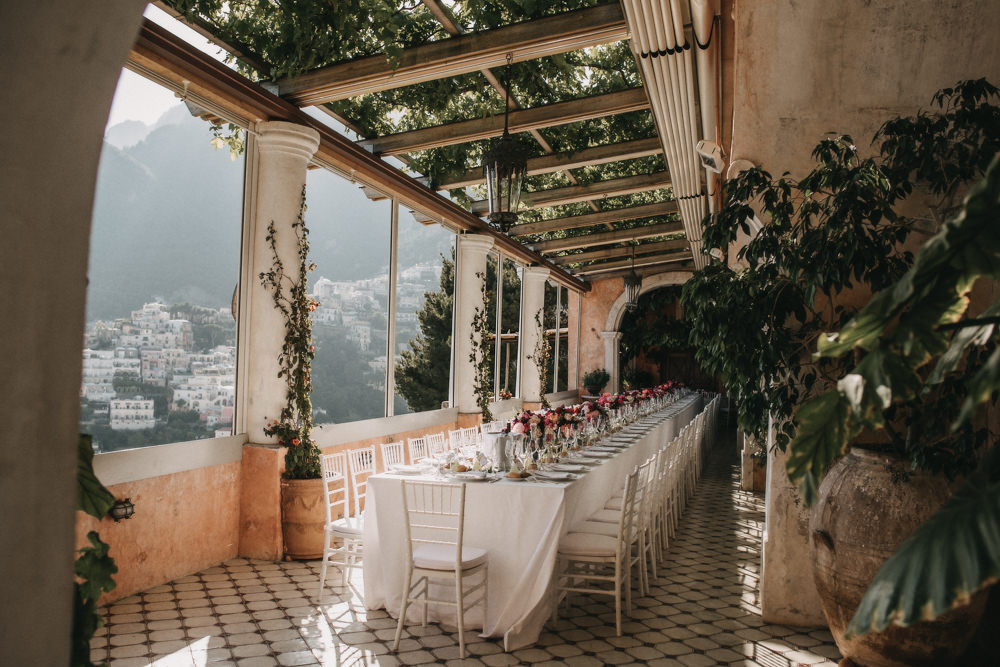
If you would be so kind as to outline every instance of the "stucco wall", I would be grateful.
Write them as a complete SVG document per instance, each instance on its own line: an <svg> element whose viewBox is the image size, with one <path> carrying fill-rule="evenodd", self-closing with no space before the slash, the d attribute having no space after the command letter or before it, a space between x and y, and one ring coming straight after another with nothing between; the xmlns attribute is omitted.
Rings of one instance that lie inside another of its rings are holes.
<svg viewBox="0 0 1000 667"><path fill-rule="evenodd" d="M770 2L736 0L733 4L735 23L735 70L733 136L730 157L747 159L777 176L786 171L800 177L812 167L811 150L827 132L850 134L864 154L871 154L870 141L874 132L887 118L912 114L930 102L933 93L962 79L985 77L1000 84L1000 15L995 0L915 0L907 3L893 0L777 0ZM788 483L782 466L770 465L761 606L765 621L807 625L822 623L810 569L797 566L809 560L807 538L801 527L803 514L795 491Z"/></svg>

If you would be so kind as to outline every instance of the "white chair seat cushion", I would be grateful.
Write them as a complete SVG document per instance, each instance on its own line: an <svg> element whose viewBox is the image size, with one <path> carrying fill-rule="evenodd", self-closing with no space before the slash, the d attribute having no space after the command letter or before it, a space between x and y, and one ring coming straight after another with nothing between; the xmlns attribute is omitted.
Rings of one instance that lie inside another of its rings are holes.
<svg viewBox="0 0 1000 667"><path fill-rule="evenodd" d="M615 510L620 511L622 507L624 501L623 497L612 497L607 501L605 505L605 509L611 510Z"/></svg>
<svg viewBox="0 0 1000 667"><path fill-rule="evenodd" d="M588 521L610 523L617 525L619 523L621 516L621 510L607 509L603 509L597 511L589 517Z"/></svg>
<svg viewBox="0 0 1000 667"><path fill-rule="evenodd" d="M617 550L617 539L604 535L589 533L569 533L560 540L558 550L560 554L586 556L600 556L613 557Z"/></svg>
<svg viewBox="0 0 1000 667"><path fill-rule="evenodd" d="M588 520L580 522L573 526L572 533L588 533L598 535L602 535L617 538L618 532L618 523L601 522L592 520Z"/></svg>
<svg viewBox="0 0 1000 667"><path fill-rule="evenodd" d="M327 529L331 534L340 535L360 536L363 530L364 520L363 515L351 517L344 517L333 521L327 524Z"/></svg>
<svg viewBox="0 0 1000 667"><path fill-rule="evenodd" d="M452 545L440 544L416 544L413 549L413 563L415 567L427 569L453 571L455 567L456 546ZM461 567L466 570L486 562L488 557L487 551L481 548L463 545Z"/></svg>

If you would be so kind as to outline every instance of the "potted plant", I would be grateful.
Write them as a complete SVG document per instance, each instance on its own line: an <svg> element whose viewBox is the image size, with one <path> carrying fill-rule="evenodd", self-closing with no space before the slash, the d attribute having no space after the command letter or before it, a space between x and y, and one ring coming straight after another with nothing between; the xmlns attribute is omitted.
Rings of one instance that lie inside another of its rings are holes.
<svg viewBox="0 0 1000 667"><path fill-rule="evenodd" d="M610 374L603 368L599 368L588 372L583 376L582 381L586 391L590 395L598 395L610 380Z"/></svg>
<svg viewBox="0 0 1000 667"><path fill-rule="evenodd" d="M775 180L760 169L748 170L727 185L725 206L706 223L706 248L727 248L739 230L747 233L757 205L768 224L739 252L740 270L716 263L697 273L684 289L683 302L699 364L722 378L738 400L738 422L750 435L763 436L771 419L776 426L775 446L789 448L788 468L807 504L852 487L856 504L841 495L814 508L811 538L816 578L831 629L844 655L862 664L916 664L923 660L941 662L933 644L947 638L967 639L976 621L960 621L928 644L930 659L909 651L911 638L892 635L882 649L867 644L860 654L844 628L877 566L948 497L948 479L973 469L985 442L985 431L959 419L972 386L967 375L977 364L952 365L935 384L923 385L925 377L906 367L919 368L948 347L925 330L937 326L941 317L960 317L966 305L966 283L952 284L955 300L938 299L922 310L907 299L929 296L915 287L906 241L913 232L941 225L953 217L962 191L981 177L1000 146L1000 113L997 88L981 80L963 82L934 96L938 110L889 121L875 135L880 155L863 159L849 137L825 138L813 152L818 167L797 182L787 176ZM879 539L877 547L851 559L862 567L852 572L820 571L833 565L825 555L850 552L855 538L831 532L839 527L866 528ZM843 459L844 465L868 457L858 447L875 447L876 457L819 488L818 481L830 463L852 445L857 453ZM914 208L906 199L916 188L935 196L928 217L917 219L900 213ZM965 254L951 257L956 265L976 265L991 246L966 238ZM880 338L876 323L888 329L892 352L859 360L844 352L871 350ZM892 311L890 318L877 321L858 312L870 294L872 309ZM905 312L925 325L925 329L900 327ZM817 519L831 507L838 508L838 521ZM928 245L933 256L955 239ZM853 580L859 590L848 593L840 586ZM903 455L887 464L885 458L892 449ZM840 329L836 344L824 333ZM885 647L897 652L895 660L886 656ZM949 308L945 314L934 310L946 302ZM938 272L955 271L936 264ZM943 476L923 486L935 474ZM889 307L898 299L906 305Z"/></svg>
<svg viewBox="0 0 1000 667"><path fill-rule="evenodd" d="M281 314L285 324L285 337L278 357L279 365L278 377L284 380L286 388L286 402L277 419L271 421L263 428L265 435L275 437L280 445L287 448L282 483L282 523L285 555L294 558L310 559L321 557L323 552L325 516L321 478L320 450L312 439L311 366L315 351L312 339L312 313L319 304L307 293L308 275L315 267L308 259L308 231L304 223L305 193L303 189L298 217L291 225L291 232L296 235L298 260L294 274L289 275L276 249L276 231L273 221L269 224L266 239L272 251L272 265L270 270L259 274L260 281L271 293L274 306Z"/></svg>

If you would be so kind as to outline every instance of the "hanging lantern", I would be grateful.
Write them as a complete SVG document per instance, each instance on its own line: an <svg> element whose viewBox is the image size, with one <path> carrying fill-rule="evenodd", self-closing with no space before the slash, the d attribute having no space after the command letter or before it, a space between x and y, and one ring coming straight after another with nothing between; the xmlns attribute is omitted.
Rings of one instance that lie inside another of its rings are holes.
<svg viewBox="0 0 1000 667"><path fill-rule="evenodd" d="M632 253L631 272L624 276L624 292L626 299L625 309L629 311L633 311L637 308L639 294L642 283L642 277L637 274L634 267L635 253L635 248L633 245Z"/></svg>
<svg viewBox="0 0 1000 667"><path fill-rule="evenodd" d="M491 226L505 235L516 222L522 182L526 174L528 152L521 142L509 135L509 80L505 85L505 102L504 131L502 137L483 155L483 168L486 179L489 207L488 221ZM508 54L508 67L512 56Z"/></svg>

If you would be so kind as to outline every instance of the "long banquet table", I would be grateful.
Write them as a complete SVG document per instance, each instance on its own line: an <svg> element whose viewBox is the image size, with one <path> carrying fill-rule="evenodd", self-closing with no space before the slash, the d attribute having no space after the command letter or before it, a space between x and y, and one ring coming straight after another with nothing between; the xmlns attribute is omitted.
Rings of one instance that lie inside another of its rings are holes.
<svg viewBox="0 0 1000 667"><path fill-rule="evenodd" d="M630 435L632 444L570 482L506 481L467 483L464 543L489 550L488 613L484 620L480 604L466 614L465 627L483 627L483 637L503 637L505 650L510 651L535 643L551 611L550 585L560 539L572 526L602 508L607 498L622 485L626 474L668 442L702 409L702 395L691 392L658 412L640 420L615 435L618 440ZM385 609L397 617L401 604L406 552L401 481L441 478L385 473L369 477L364 526L364 582L365 604L368 609ZM453 608L431 606L431 618L454 622ZM421 605L411 605L412 621L416 622Z"/></svg>

